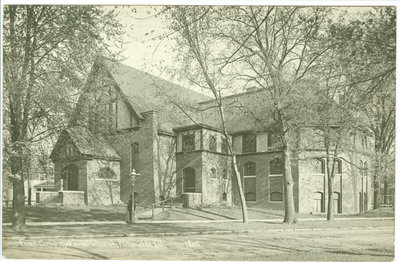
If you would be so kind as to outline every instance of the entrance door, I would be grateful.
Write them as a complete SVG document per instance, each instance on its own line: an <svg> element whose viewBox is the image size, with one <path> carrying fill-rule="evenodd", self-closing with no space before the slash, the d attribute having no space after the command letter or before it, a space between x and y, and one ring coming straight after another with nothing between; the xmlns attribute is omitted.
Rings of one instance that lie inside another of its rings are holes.
<svg viewBox="0 0 400 262"><path fill-rule="evenodd" d="M195 170L192 168L188 167L183 170L183 192L186 193L192 193L196 192L195 189L195 185L196 181L195 176Z"/></svg>
<svg viewBox="0 0 400 262"><path fill-rule="evenodd" d="M63 169L62 173L63 185L63 189L66 190L73 191L77 191L78 189L78 168L76 165L72 164L70 164Z"/></svg>

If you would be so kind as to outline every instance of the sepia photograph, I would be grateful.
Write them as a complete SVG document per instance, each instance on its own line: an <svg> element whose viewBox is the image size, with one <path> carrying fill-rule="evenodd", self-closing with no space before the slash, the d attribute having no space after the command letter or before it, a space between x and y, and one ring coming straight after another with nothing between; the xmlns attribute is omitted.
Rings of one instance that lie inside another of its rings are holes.
<svg viewBox="0 0 400 262"><path fill-rule="evenodd" d="M279 261L394 261L395 257L396 12L394 5L295 5L265 4L209 5L170 5L42 4L2 4L2 130L1 134L2 214L2 259L68 260Z"/></svg>

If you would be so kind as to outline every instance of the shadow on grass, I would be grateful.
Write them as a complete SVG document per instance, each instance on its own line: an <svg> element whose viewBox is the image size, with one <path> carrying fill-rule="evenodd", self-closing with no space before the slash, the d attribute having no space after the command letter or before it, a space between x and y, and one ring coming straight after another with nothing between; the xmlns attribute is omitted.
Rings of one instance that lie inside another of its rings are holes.
<svg viewBox="0 0 400 262"><path fill-rule="evenodd" d="M392 257L395 255L393 254L381 253L369 252L367 251L372 251L371 249L367 249L366 252L363 252L347 251L340 250L336 251L327 251L325 252L330 253L344 255L348 255L365 256L370 256L387 257Z"/></svg>
<svg viewBox="0 0 400 262"><path fill-rule="evenodd" d="M43 226L27 226L23 232L16 232L9 226L3 226L3 237L48 237L50 238L56 236L67 237L72 236L74 237L86 235L108 235L125 236L131 234L169 233L176 232L188 232L199 231L198 225L193 224L183 226L178 224L163 223L157 224L148 223L150 224L141 223L137 224L126 225L122 224L92 225L65 225ZM203 226L199 229L202 231L208 231L215 230L215 227Z"/></svg>
<svg viewBox="0 0 400 262"><path fill-rule="evenodd" d="M25 207L26 217L26 222L71 222L94 221L123 221L126 217L126 212L124 207L91 208L85 207L55 207L49 206L29 206ZM3 207L3 223L11 223L12 215L12 208L7 207Z"/></svg>

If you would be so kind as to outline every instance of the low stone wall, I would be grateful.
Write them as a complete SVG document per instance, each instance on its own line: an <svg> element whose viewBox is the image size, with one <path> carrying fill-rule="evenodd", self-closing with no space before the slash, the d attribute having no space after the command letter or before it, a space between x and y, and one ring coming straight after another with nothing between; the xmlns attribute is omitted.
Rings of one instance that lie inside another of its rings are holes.
<svg viewBox="0 0 400 262"><path fill-rule="evenodd" d="M84 191L60 191L59 194L60 201L61 205L66 206L78 206L85 205L84 200Z"/></svg>
<svg viewBox="0 0 400 262"><path fill-rule="evenodd" d="M58 203L59 201L59 192L51 192L46 191L42 192L37 192L36 195L36 203Z"/></svg>
<svg viewBox="0 0 400 262"><path fill-rule="evenodd" d="M186 208L191 207L197 207L202 206L202 193L185 193L181 195L182 199L182 206Z"/></svg>

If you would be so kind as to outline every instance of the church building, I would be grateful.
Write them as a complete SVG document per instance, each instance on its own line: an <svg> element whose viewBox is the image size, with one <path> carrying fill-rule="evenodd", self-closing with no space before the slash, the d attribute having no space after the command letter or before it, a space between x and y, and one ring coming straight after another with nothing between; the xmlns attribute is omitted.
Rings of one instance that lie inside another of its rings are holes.
<svg viewBox="0 0 400 262"><path fill-rule="evenodd" d="M212 98L122 64L98 57L94 63L67 129L62 131L50 157L55 166L55 190L60 196L62 205L108 205L126 203L133 191L138 204L145 207L164 199L174 198L189 207L220 206L240 205L239 198L228 152L228 142L222 134L220 121ZM233 142L232 146L236 154L246 200L249 206L280 210L284 210L283 160L278 138L271 128L252 119L249 112L253 114L258 110L263 95L261 90L249 90L240 94L224 97L223 102L226 115L226 126ZM352 134L353 145L337 159L334 189L334 208L336 213L357 213L370 209L373 197L372 180L367 171L371 164L372 141L368 136ZM326 166L323 160L324 152L316 129L305 127L299 135L300 147L292 162L292 170L294 182L294 198L296 211L302 213L324 213L327 207L327 185ZM134 185L131 178L135 174Z"/></svg>

